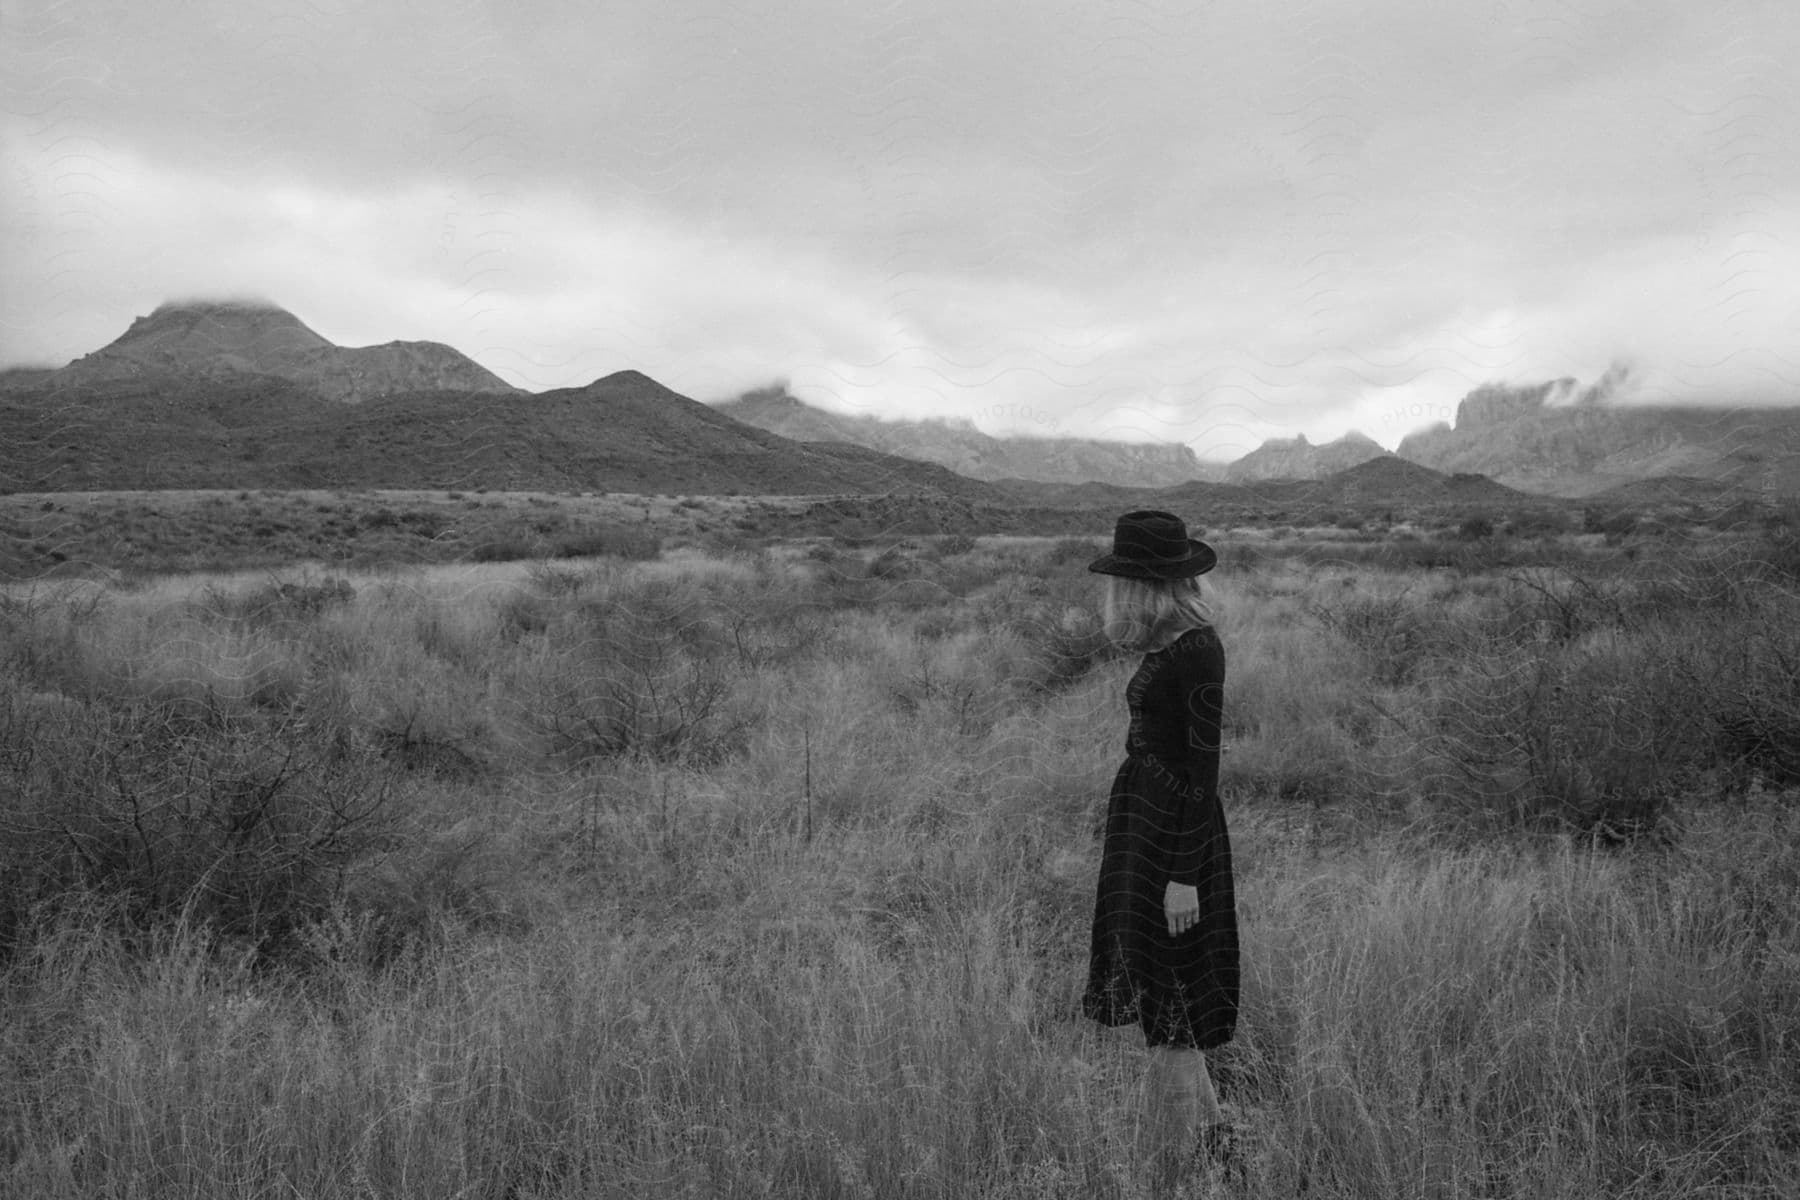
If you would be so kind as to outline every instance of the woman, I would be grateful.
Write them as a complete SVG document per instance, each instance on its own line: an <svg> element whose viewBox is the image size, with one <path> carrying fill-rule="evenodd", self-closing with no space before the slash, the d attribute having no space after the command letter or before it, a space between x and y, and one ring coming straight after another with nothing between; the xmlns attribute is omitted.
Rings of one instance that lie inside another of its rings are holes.
<svg viewBox="0 0 1800 1200"><path fill-rule="evenodd" d="M1105 615L1108 637L1145 657L1126 689L1130 717L1126 758L1111 787L1095 910L1084 1012L1107 1027L1139 1023L1151 1052L1146 1130L1161 1161L1201 1151L1223 1162L1233 1148L1202 1053L1231 1039L1235 1029L1239 990L1238 940L1229 841L1218 793L1224 654L1199 591L1198 578L1218 561L1212 547L1189 537L1181 519L1165 511L1126 512L1117 522L1112 552L1090 563L1089 570L1106 576Z"/></svg>

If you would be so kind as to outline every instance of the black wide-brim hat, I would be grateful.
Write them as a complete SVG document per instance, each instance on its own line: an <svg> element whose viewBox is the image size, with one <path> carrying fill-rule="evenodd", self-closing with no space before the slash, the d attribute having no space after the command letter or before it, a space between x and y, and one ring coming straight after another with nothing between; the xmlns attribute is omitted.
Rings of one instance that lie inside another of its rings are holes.
<svg viewBox="0 0 1800 1200"><path fill-rule="evenodd" d="M1092 561L1087 568L1090 572L1149 580L1173 580L1193 577L1210 571L1217 564L1217 553L1208 543L1189 537L1184 522L1174 514L1156 510L1134 510L1123 515L1117 520L1112 551Z"/></svg>

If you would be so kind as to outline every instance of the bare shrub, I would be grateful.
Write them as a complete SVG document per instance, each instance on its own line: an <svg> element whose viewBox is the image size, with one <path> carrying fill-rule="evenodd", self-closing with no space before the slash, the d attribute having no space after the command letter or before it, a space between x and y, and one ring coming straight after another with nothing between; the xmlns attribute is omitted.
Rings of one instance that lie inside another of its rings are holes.
<svg viewBox="0 0 1800 1200"><path fill-rule="evenodd" d="M499 602L496 613L499 632L503 641L511 642L528 635L542 634L548 629L558 606L554 599L536 591L518 590L511 593Z"/></svg>
<svg viewBox="0 0 1800 1200"><path fill-rule="evenodd" d="M1545 571L1518 571L1506 577L1513 587L1503 616L1495 623L1494 632L1502 638L1534 641L1545 637L1564 643L1599 629L1623 627L1627 622L1624 588L1616 581L1605 583L1577 574Z"/></svg>
<svg viewBox="0 0 1800 1200"><path fill-rule="evenodd" d="M1496 533L1493 519L1481 513L1467 517L1459 525L1457 531L1458 538L1464 541L1476 541L1492 537Z"/></svg>
<svg viewBox="0 0 1800 1200"><path fill-rule="evenodd" d="M1782 787L1800 782L1800 603L1778 590L1753 607L1722 619L1718 615L1668 636L1670 661L1675 665L1682 702L1705 741L1706 765L1717 769L1721 794L1738 794L1762 782Z"/></svg>
<svg viewBox="0 0 1800 1200"><path fill-rule="evenodd" d="M1603 635L1572 644L1493 641L1474 648L1428 689L1414 726L1424 788L1444 812L1481 824L1576 829L1607 841L1629 840L1656 831L1670 799L1691 774L1694 744L1675 676L1647 639Z"/></svg>
<svg viewBox="0 0 1800 1200"><path fill-rule="evenodd" d="M734 639L716 606L707 603L702 591L679 583L641 582L619 594L578 604L551 620L545 634L558 649L542 661L537 678L539 693L530 704L531 717L557 754L574 760L639 755L655 758L713 761L742 749L743 722L726 702L733 688L728 656L742 654L742 638Z"/></svg>
<svg viewBox="0 0 1800 1200"><path fill-rule="evenodd" d="M921 573L922 567L915 550L908 544L902 543L887 548L871 559L867 567L868 578L890 580L901 580L915 578Z"/></svg>
<svg viewBox="0 0 1800 1200"><path fill-rule="evenodd" d="M207 587L194 605L196 610L209 617L256 624L309 619L335 608L347 606L355 599L356 591L346 578L329 576L324 578L287 580L272 578L263 586L242 592L235 592L216 586Z"/></svg>
<svg viewBox="0 0 1800 1200"><path fill-rule="evenodd" d="M1083 566L1105 552L1105 547L1096 540L1078 537L1066 537L1057 540L1044 555L1043 561L1046 566L1057 568L1074 565ZM1203 531L1197 529L1189 531L1199 537Z"/></svg>
<svg viewBox="0 0 1800 1200"><path fill-rule="evenodd" d="M624 648L616 642L610 651L590 647L578 663L552 673L547 679L534 718L556 752L575 760L642 754L659 759L685 758L711 762L741 748L736 728L724 720L730 683L716 663L683 656L665 646Z"/></svg>
<svg viewBox="0 0 1800 1200"><path fill-rule="evenodd" d="M1071 606L1057 619L1038 631L1038 673L1032 681L1037 688L1048 691L1066 688L1083 678L1099 664L1121 657L1121 653L1106 636L1100 615L1091 608Z"/></svg>
<svg viewBox="0 0 1800 1200"><path fill-rule="evenodd" d="M560 558L595 557L603 556L631 561L653 560L661 554L663 544L658 536L629 525L583 526L560 532L551 539L550 556Z"/></svg>
<svg viewBox="0 0 1800 1200"><path fill-rule="evenodd" d="M1333 602L1313 605L1312 614L1325 629L1349 642L1368 660L1372 678L1381 686L1398 686L1412 681L1425 663L1432 658L1453 651L1458 640L1456 631L1434 616L1431 607L1404 593L1391 596L1357 595Z"/></svg>
<svg viewBox="0 0 1800 1200"><path fill-rule="evenodd" d="M528 577L533 587L548 596L575 595L596 581L593 572L552 565L548 562L536 564L530 569Z"/></svg>
<svg viewBox="0 0 1800 1200"><path fill-rule="evenodd" d="M91 703L47 721L12 693L0 708L0 741L16 748L0 760L0 946L11 944L38 905L59 906L86 893L110 898L127 921L144 928L180 917L269 950L326 909L349 863L388 844L389 773L356 758L347 758L295 716L211 723L192 719L173 706L136 702L114 707Z"/></svg>
<svg viewBox="0 0 1800 1200"><path fill-rule="evenodd" d="M740 610L725 614L724 620L740 670L748 674L788 664L819 652L830 644L832 625L829 614L818 604L796 597L784 600L771 598L762 603L748 602Z"/></svg>

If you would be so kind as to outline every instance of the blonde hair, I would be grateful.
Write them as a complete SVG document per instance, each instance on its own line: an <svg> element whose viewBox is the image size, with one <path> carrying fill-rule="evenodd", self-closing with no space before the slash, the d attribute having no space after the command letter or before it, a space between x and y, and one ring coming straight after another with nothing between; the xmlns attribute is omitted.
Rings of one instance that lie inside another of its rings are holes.
<svg viewBox="0 0 1800 1200"><path fill-rule="evenodd" d="M1103 604L1104 631L1109 639L1124 650L1148 652L1161 649L1190 629L1211 624L1212 611L1202 596L1198 576L1169 580L1149 580L1107 574Z"/></svg>

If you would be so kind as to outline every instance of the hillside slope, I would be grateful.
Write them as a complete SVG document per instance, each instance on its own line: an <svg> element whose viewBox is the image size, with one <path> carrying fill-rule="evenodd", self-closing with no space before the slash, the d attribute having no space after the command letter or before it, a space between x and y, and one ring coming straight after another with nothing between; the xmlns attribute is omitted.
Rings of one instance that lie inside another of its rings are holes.
<svg viewBox="0 0 1800 1200"><path fill-rule="evenodd" d="M1440 425L1405 437L1397 451L1402 457L1444 472L1481 473L1519 489L1576 497L1595 494L1628 482L1667 476L1708 480L1781 494L1800 492L1800 408L1637 407L1608 403L1594 388L1582 389L1567 379L1525 387L1487 386L1474 390L1460 403L1454 425Z"/></svg>
<svg viewBox="0 0 1800 1200"><path fill-rule="evenodd" d="M1225 479L1231 482L1246 483L1274 480L1319 479L1388 453L1379 444L1354 430L1331 442L1314 447L1303 434L1287 439L1271 439L1225 468Z"/></svg>
<svg viewBox="0 0 1800 1200"><path fill-rule="evenodd" d="M295 382L261 375L198 379L153 374L83 387L57 386L0 394L0 488L11 491L171 488L411 487L574 490L657 493L870 494L906 489L983 500L991 489L933 466L883 455L807 446L737 422L634 371L623 371L583 386L538 393L415 392L344 405Z"/></svg>
<svg viewBox="0 0 1800 1200"><path fill-rule="evenodd" d="M263 375L298 383L328 399L356 404L385 395L424 390L451 390L514 393L519 391L455 349L432 341L395 341L367 347L340 347L319 335L290 312L270 304L247 301L196 301L165 304L137 319L119 338L57 370L19 374L0 385L9 388L78 387L180 377L221 381Z"/></svg>
<svg viewBox="0 0 1800 1200"><path fill-rule="evenodd" d="M797 440L848 443L945 466L963 476L990 481L1012 479L1071 484L1097 482L1144 487L1165 486L1217 474L1217 470L1200 463L1189 446L1177 443L1130 443L1066 437L992 436L961 420L881 420L874 417L829 412L809 405L778 387L755 390L714 407L735 419Z"/></svg>

